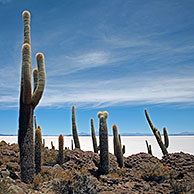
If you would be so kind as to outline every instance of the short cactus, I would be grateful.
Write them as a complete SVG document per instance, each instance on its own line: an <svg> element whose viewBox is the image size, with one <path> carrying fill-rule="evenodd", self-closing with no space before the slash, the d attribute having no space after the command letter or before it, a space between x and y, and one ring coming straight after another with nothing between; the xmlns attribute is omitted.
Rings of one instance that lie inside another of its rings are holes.
<svg viewBox="0 0 194 194"><path fill-rule="evenodd" d="M37 128L36 115L34 115L34 119L35 129Z"/></svg>
<svg viewBox="0 0 194 194"><path fill-rule="evenodd" d="M45 139L43 139L42 147L44 148L45 146Z"/></svg>
<svg viewBox="0 0 194 194"><path fill-rule="evenodd" d="M121 147L121 143L119 142L121 142L118 135L118 129L116 124L114 124L112 128L113 128L114 144L115 149L116 153L117 161L119 165L120 168L122 168L124 164L123 153Z"/></svg>
<svg viewBox="0 0 194 194"><path fill-rule="evenodd" d="M100 111L98 112L99 124L99 131L100 147L100 159L99 174L101 175L110 173L109 172L109 157L108 140L108 131L106 119L108 118L108 112L106 111L102 112Z"/></svg>
<svg viewBox="0 0 194 194"><path fill-rule="evenodd" d="M75 147L76 148L80 148L80 144L78 135L76 122L75 113L75 106L72 106L72 130L73 136Z"/></svg>
<svg viewBox="0 0 194 194"><path fill-rule="evenodd" d="M55 146L53 145L53 141L51 141L51 149L55 150Z"/></svg>
<svg viewBox="0 0 194 194"><path fill-rule="evenodd" d="M41 171L41 152L42 142L42 138L40 126L39 125L37 129L36 127L35 134L35 170L36 174L40 173Z"/></svg>
<svg viewBox="0 0 194 194"><path fill-rule="evenodd" d="M119 135L119 139L122 151L123 151L123 154L125 154L126 148L124 144L122 148L121 135L119 133L118 137Z"/></svg>
<svg viewBox="0 0 194 194"><path fill-rule="evenodd" d="M27 183L29 182L33 182L34 176L34 151L33 128L33 113L35 108L38 104L42 96L44 90L45 82L45 72L44 55L41 53L37 53L36 56L38 67L33 70L34 80L34 89L32 93L31 74L31 51L30 28L30 13L27 11L23 11L24 34L24 43L22 47L22 61L21 76L20 99L19 121L18 140L19 147L20 151L20 159L21 177L22 181Z"/></svg>
<svg viewBox="0 0 194 194"><path fill-rule="evenodd" d="M63 153L64 143L64 139L63 135L60 135L58 141L59 139L59 150L58 159L58 163L61 165L63 162Z"/></svg>
<svg viewBox="0 0 194 194"><path fill-rule="evenodd" d="M73 147L73 140L71 140L71 150L75 149Z"/></svg>
<svg viewBox="0 0 194 194"><path fill-rule="evenodd" d="M97 153L98 153L97 141L95 131L94 125L94 121L92 117L91 120L91 129L92 137L94 152Z"/></svg>
<svg viewBox="0 0 194 194"><path fill-rule="evenodd" d="M148 154L151 154L152 156L152 152L151 145L149 145L147 140L146 139L146 144L148 152Z"/></svg>
<svg viewBox="0 0 194 194"><path fill-rule="evenodd" d="M169 144L168 135L165 127L163 130L164 130L164 135L165 145L163 142L159 131L158 130L153 124L148 114L147 109L145 109L145 114L148 122L153 132L160 147L162 151L163 155L169 154L168 153L167 148Z"/></svg>

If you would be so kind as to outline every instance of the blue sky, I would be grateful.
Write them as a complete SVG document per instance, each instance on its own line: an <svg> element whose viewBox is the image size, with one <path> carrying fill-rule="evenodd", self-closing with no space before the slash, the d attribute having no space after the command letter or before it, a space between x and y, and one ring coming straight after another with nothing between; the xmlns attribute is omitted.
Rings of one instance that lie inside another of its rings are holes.
<svg viewBox="0 0 194 194"><path fill-rule="evenodd" d="M79 132L85 132L90 133L90 118L94 117L96 129L98 132L98 124L97 111L102 110L108 110L109 114L108 122L109 133L113 133L111 127L116 122L121 133L151 133L144 115L144 109L147 108L154 123L161 130L165 125L169 133L178 133L186 131L194 132L194 11L194 0L174 0L170 1L166 0L100 0L96 1L88 0L60 0L56 1L50 0L41 1L35 0L0 0L0 124L0 133L7 134L16 134L18 127L18 105L20 77L21 51L23 40L23 33L22 12L27 9L31 14L32 66L36 68L35 54L40 51L45 54L46 74L46 86L42 100L35 110L38 124L42 127L43 134L54 135L71 133L71 106L76 105L77 123Z"/></svg>

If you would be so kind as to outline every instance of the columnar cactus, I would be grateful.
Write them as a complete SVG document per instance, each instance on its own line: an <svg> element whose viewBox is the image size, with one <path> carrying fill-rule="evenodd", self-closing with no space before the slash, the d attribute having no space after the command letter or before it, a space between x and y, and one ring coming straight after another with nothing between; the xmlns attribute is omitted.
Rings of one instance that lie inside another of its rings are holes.
<svg viewBox="0 0 194 194"><path fill-rule="evenodd" d="M113 128L114 144L116 154L117 160L118 163L120 168L122 168L124 164L123 155L122 148L121 150L121 145L118 134L118 129L116 124L114 124L112 128Z"/></svg>
<svg viewBox="0 0 194 194"><path fill-rule="evenodd" d="M124 155L126 150L124 149L126 149L124 144L122 148L121 135L119 133L118 137L119 135L119 139L121 147L123 153Z"/></svg>
<svg viewBox="0 0 194 194"><path fill-rule="evenodd" d="M108 140L108 131L106 119L108 118L108 112L106 111L102 112L100 111L98 112L99 124L99 130L100 146L100 159L99 174L101 175L110 173L109 172L109 157Z"/></svg>
<svg viewBox="0 0 194 194"><path fill-rule="evenodd" d="M44 55L41 53L37 53L36 56L37 61L38 69L36 67L33 71L34 81L34 89L32 94L31 73L31 51L30 28L30 13L27 11L23 11L24 33L24 43L22 49L22 59L21 78L20 101L19 120L18 141L20 152L20 160L21 174L21 178L23 182L32 182L34 178L34 153L33 130L33 113L35 108L38 104L42 96L44 90L45 84L45 72Z"/></svg>
<svg viewBox="0 0 194 194"><path fill-rule="evenodd" d="M72 106L72 130L73 136L75 147L76 148L80 148L80 144L78 135L76 122L75 115L75 106Z"/></svg>
<svg viewBox="0 0 194 194"><path fill-rule="evenodd" d="M55 150L55 146L53 145L53 141L51 141L51 149Z"/></svg>
<svg viewBox="0 0 194 194"><path fill-rule="evenodd" d="M71 140L71 150L73 150L73 140Z"/></svg>
<svg viewBox="0 0 194 194"><path fill-rule="evenodd" d="M164 135L165 145L163 142L159 131L153 124L148 114L147 109L145 109L145 114L148 122L152 130L154 135L155 135L157 141L162 151L163 155L169 154L168 153L167 148L169 144L168 135L165 127L163 130L164 130Z"/></svg>
<svg viewBox="0 0 194 194"><path fill-rule="evenodd" d="M34 119L35 129L35 131L37 127L36 116L36 115L34 115Z"/></svg>
<svg viewBox="0 0 194 194"><path fill-rule="evenodd" d="M64 143L64 139L63 135L60 135L58 141L59 139L59 150L58 159L58 163L61 165L63 162L63 153Z"/></svg>
<svg viewBox="0 0 194 194"><path fill-rule="evenodd" d="M35 134L35 168L36 174L40 173L41 171L41 154L42 142L42 138L40 126L39 125L37 129L36 127Z"/></svg>
<svg viewBox="0 0 194 194"><path fill-rule="evenodd" d="M45 146L45 139L43 139L42 147L44 148Z"/></svg>
<svg viewBox="0 0 194 194"><path fill-rule="evenodd" d="M148 154L151 154L152 156L152 152L151 145L149 145L147 140L146 139L146 144L148 152Z"/></svg>
<svg viewBox="0 0 194 194"><path fill-rule="evenodd" d="M91 129L92 137L94 152L97 153L98 153L98 149L96 135L95 133L94 122L93 118L91 118Z"/></svg>

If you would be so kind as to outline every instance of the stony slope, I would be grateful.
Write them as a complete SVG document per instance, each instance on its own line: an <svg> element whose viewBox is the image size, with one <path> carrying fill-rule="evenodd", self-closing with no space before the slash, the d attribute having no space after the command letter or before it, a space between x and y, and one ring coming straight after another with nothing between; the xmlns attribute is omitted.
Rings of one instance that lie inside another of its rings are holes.
<svg viewBox="0 0 194 194"><path fill-rule="evenodd" d="M181 153L175 153L167 155L160 160L157 158L146 153L141 153L129 156L125 160L125 168L121 169L118 167L116 159L114 155L110 154L110 172L108 175L99 177L98 172L99 161L100 161L99 155L89 151L85 152L79 149L69 150L64 150L64 163L60 166L56 163L57 159L58 151L45 148L42 149L42 170L41 174L35 176L34 183L30 184L22 183L20 179L19 152L18 145L14 144L10 145L3 141L0 144L0 193L4 194L45 193L49 194L72 193L100 193L104 194L115 193L151 193L162 193L166 194L171 193L194 193L194 156L189 154Z"/></svg>

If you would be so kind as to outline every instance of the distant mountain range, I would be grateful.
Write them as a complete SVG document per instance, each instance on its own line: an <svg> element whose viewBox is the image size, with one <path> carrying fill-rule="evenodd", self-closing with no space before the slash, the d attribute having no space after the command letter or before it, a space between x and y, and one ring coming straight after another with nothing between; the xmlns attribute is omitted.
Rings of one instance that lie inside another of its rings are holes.
<svg viewBox="0 0 194 194"><path fill-rule="evenodd" d="M151 133L121 133L121 136L153 136L153 134ZM180 133L170 133L169 136L194 136L194 132L182 132ZM79 136L91 136L91 134L83 132L81 132L80 131ZM10 134L0 134L0 136L16 136L18 135ZM72 134L66 134L63 136L72 136ZM43 135L46 136L59 136L57 135ZM99 135L97 131L96 136L98 136ZM111 136L112 136L112 134L108 135Z"/></svg>

